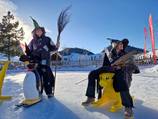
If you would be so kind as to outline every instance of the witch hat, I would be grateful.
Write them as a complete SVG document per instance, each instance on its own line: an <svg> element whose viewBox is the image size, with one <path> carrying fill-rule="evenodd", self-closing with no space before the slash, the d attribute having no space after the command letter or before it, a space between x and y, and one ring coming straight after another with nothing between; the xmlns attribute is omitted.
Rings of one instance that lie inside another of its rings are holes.
<svg viewBox="0 0 158 119"><path fill-rule="evenodd" d="M35 29L42 28L41 26L40 28L40 26L36 20L34 18L30 17L32 19L34 26Z"/></svg>
<svg viewBox="0 0 158 119"><path fill-rule="evenodd" d="M117 39L107 38L107 40L110 40L112 48L114 48L120 40Z"/></svg>

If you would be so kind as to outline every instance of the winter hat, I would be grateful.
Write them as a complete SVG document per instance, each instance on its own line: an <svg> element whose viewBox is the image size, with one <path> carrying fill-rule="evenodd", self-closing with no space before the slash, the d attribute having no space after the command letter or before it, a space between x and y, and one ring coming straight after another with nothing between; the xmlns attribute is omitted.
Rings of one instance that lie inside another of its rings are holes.
<svg viewBox="0 0 158 119"><path fill-rule="evenodd" d="M37 29L42 29L43 32L44 28L45 27L41 27L36 20L31 17L31 18L33 22L34 28L33 32Z"/></svg>
<svg viewBox="0 0 158 119"><path fill-rule="evenodd" d="M123 45L123 49L124 49L128 46L129 42L129 40L125 38L122 40Z"/></svg>
<svg viewBox="0 0 158 119"><path fill-rule="evenodd" d="M111 40L111 44L112 48L116 47L117 43L118 45L119 40Z"/></svg>
<svg viewBox="0 0 158 119"><path fill-rule="evenodd" d="M120 43L124 44L123 43L122 41L116 41L118 42L114 42L116 43L114 48L117 48Z"/></svg>
<svg viewBox="0 0 158 119"><path fill-rule="evenodd" d="M120 41L119 40L116 42L115 49L121 42L123 45L123 49L125 50L129 43L129 40L124 38L124 39Z"/></svg>
<svg viewBox="0 0 158 119"><path fill-rule="evenodd" d="M118 44L116 43L120 40L109 38L106 39L109 40L110 40L112 48L113 48Z"/></svg>
<svg viewBox="0 0 158 119"><path fill-rule="evenodd" d="M117 45L121 42L122 42L123 46L123 50L124 49L128 46L129 42L130 41L126 38L125 38L120 41L120 40L110 38L106 38L111 41L111 44L112 48L116 48Z"/></svg>

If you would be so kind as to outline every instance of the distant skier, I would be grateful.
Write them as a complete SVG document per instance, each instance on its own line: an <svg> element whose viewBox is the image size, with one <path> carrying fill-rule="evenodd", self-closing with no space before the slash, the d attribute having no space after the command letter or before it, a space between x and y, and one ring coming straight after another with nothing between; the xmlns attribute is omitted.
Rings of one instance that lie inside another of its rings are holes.
<svg viewBox="0 0 158 119"><path fill-rule="evenodd" d="M31 53L32 55L40 57L40 61L39 63L38 70L39 74L43 77L43 83L44 89L48 97L49 98L53 96L54 96L54 92L53 91L55 79L50 67L50 53L53 51L57 51L60 45L58 41L56 45L55 45L51 39L49 37L45 36L45 32L46 34L44 27L40 27L38 23L32 18L34 25L35 28L34 29L32 32L33 38L29 44L29 48L32 53Z"/></svg>

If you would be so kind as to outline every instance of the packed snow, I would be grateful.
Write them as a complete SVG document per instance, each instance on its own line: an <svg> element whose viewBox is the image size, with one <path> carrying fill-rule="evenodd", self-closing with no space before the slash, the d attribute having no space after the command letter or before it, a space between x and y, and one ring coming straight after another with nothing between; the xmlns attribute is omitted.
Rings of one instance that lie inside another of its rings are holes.
<svg viewBox="0 0 158 119"><path fill-rule="evenodd" d="M158 76L158 65L156 65L150 68L148 68L144 71L147 73L157 73Z"/></svg>
<svg viewBox="0 0 158 119"><path fill-rule="evenodd" d="M87 80L84 81L76 85L80 80L87 79L88 73L90 71L58 71L57 74L56 86L55 93L55 97L51 99L47 99L44 93L43 101L31 107L27 108L21 108L15 111L15 105L19 103L23 98L23 94L22 83L24 79L26 71L20 72L21 71L16 72L12 71L9 71L5 79L3 91L3 95L13 95L12 100L4 102L0 102L0 119L123 119L123 110L115 113L108 112L105 107L99 108L95 108L91 106L87 107L81 106L81 102L86 99L85 94L87 84ZM141 73L133 76L133 80L131 89L131 93L135 98L135 106L134 111L135 119L158 119L158 86L158 74L154 72L158 69L158 66L151 66L149 67L140 67Z"/></svg>

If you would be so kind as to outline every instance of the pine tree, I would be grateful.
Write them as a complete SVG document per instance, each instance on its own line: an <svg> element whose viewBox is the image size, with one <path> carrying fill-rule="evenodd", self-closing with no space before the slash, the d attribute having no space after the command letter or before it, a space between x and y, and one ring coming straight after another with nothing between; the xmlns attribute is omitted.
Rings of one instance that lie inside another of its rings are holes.
<svg viewBox="0 0 158 119"><path fill-rule="evenodd" d="M20 49L20 40L23 40L24 36L24 32L22 26L20 29L19 26L19 22L17 21L15 21L15 19L13 15L9 10L6 16L3 16L2 21L0 24L0 51L1 53L5 53L7 56L9 61L10 59L10 57L13 56L19 55L23 52Z"/></svg>

